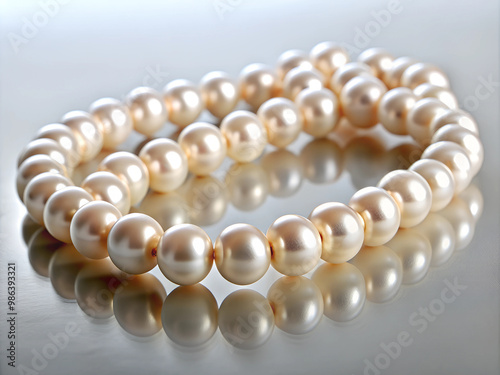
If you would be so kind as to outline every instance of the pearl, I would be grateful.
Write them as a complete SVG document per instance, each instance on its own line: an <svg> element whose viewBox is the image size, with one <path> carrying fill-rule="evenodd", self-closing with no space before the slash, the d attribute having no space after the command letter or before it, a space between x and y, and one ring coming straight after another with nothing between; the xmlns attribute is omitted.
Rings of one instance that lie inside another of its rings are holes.
<svg viewBox="0 0 500 375"><path fill-rule="evenodd" d="M234 164L227 172L224 182L226 184L229 195L229 199L234 207L243 211L250 211L255 209L262 205L266 200L269 192L268 182L266 173L261 166L250 163L243 164Z"/></svg>
<svg viewBox="0 0 500 375"><path fill-rule="evenodd" d="M162 327L161 318L162 306L167 294L161 282L154 276L150 274L145 274L131 278L118 289L114 295L113 302L114 315L119 325L126 331L134 336L143 337L148 337L157 333Z"/></svg>
<svg viewBox="0 0 500 375"><path fill-rule="evenodd" d="M377 78L382 79L385 75L392 67L392 65L394 58L392 55L385 50L381 48L371 48L362 52L358 57L358 61L363 63L367 65L372 69L373 73Z"/></svg>
<svg viewBox="0 0 500 375"><path fill-rule="evenodd" d="M47 155L56 162L64 166L69 167L68 155L62 146L61 146L55 141L51 139L36 139L28 143L22 151L18 159L18 168L27 159L32 156L37 155Z"/></svg>
<svg viewBox="0 0 500 375"><path fill-rule="evenodd" d="M450 169L446 165L439 161L430 159L421 159L410 166L409 170L418 173L426 180L430 187L432 192L432 198L431 211L434 212L438 211L446 207L453 197L455 189L455 183L453 175Z"/></svg>
<svg viewBox="0 0 500 375"><path fill-rule="evenodd" d="M364 232L364 244L368 246L378 246L383 244L390 240L395 234L400 226L401 218L401 212L394 198L387 192L381 188L371 187L365 187L354 194L349 202L349 206L362 216L365 225Z"/></svg>
<svg viewBox="0 0 500 375"><path fill-rule="evenodd" d="M444 73L438 68L432 64L424 63L416 63L406 68L401 77L401 85L413 89L422 84L427 83L437 86L447 88L449 87L449 83L448 79Z"/></svg>
<svg viewBox="0 0 500 375"><path fill-rule="evenodd" d="M138 208L138 211L152 217L165 229L167 229L175 225L189 222L189 217L187 204L183 197L178 192L162 193L151 191L140 204Z"/></svg>
<svg viewBox="0 0 500 375"><path fill-rule="evenodd" d="M272 266L279 272L288 276L297 276L302 275L312 270L318 263L321 255L322 245L320 234L312 222L303 217L298 215L284 215L272 223L268 230L266 235L271 245L272 253Z"/></svg>
<svg viewBox="0 0 500 375"><path fill-rule="evenodd" d="M296 193L302 185L303 177L303 167L299 157L284 148L265 154L261 161L261 165L267 176L269 191L270 194L277 197L289 197Z"/></svg>
<svg viewBox="0 0 500 375"><path fill-rule="evenodd" d="M401 218L400 227L405 228L413 227L423 221L430 211L432 203L432 192L430 187L426 180L419 174L415 172L403 170L394 170L385 175L378 184L379 187L387 191L395 200L399 207L401 214Z"/></svg>
<svg viewBox="0 0 500 375"><path fill-rule="evenodd" d="M125 102L129 109L133 124L134 130L150 138L165 125L168 115L167 109L162 96L159 92L149 87L139 87L134 89L126 95Z"/></svg>
<svg viewBox="0 0 500 375"><path fill-rule="evenodd" d="M450 204L438 213L448 221L453 228L453 231L455 235L455 250L463 250L468 246L474 237L475 225L475 221L466 202L459 198L455 197L450 203Z"/></svg>
<svg viewBox="0 0 500 375"><path fill-rule="evenodd" d="M378 108L378 119L385 129L394 134L400 135L404 135L408 134L406 124L408 113L415 105L417 101L416 95L409 89L405 87L399 87L392 89L385 93L380 102Z"/></svg>
<svg viewBox="0 0 500 375"><path fill-rule="evenodd" d="M350 263L343 263L341 264L324 264L318 267L312 277L312 281L317 285L321 292L324 303L324 313L328 318L338 322L345 322L353 320L360 314L364 307L366 299L366 292L365 281L363 275L359 269Z"/></svg>
<svg viewBox="0 0 500 375"><path fill-rule="evenodd" d="M212 176L204 176L202 177L195 177L189 180L185 187L185 199L189 217L189 221L197 225L204 226L214 224L221 220L227 210L228 202L228 195L227 188L223 182Z"/></svg>
<svg viewBox="0 0 500 375"><path fill-rule="evenodd" d="M48 200L53 193L66 187L73 185L72 181L60 174L49 173L42 173L32 179L26 186L23 197L23 201L30 216L34 221L41 225L44 225L43 214L45 206Z"/></svg>
<svg viewBox="0 0 500 375"><path fill-rule="evenodd" d="M332 76L329 82L329 86L336 95L340 96L341 91L345 84L353 78L359 76L372 77L371 68L367 65L363 63L359 62L350 62L338 68Z"/></svg>
<svg viewBox="0 0 500 375"><path fill-rule="evenodd" d="M433 98L437 99L451 109L458 109L458 103L457 99L451 90L447 88L431 85L433 84L425 83L418 86L413 90L418 99L429 98Z"/></svg>
<svg viewBox="0 0 500 375"><path fill-rule="evenodd" d="M244 349L253 349L263 345L271 336L274 329L274 317L272 309L267 299L256 291L245 289L241 289L230 294L225 298L220 307L218 317L218 323L220 331L222 335L228 343L237 348Z"/></svg>
<svg viewBox="0 0 500 375"><path fill-rule="evenodd" d="M200 284L189 286L181 286L173 290L167 297L164 302L161 315L162 319L163 328L168 337L176 344L186 347L196 347L202 345L212 338L218 328L217 321L218 310L217 301L209 290Z"/></svg>
<svg viewBox="0 0 500 375"><path fill-rule="evenodd" d="M298 67L289 71L285 77L283 81L283 96L291 100L295 100L295 99L300 92L305 89L309 89L318 90L323 88L323 78L320 72L315 69L305 69Z"/></svg>
<svg viewBox="0 0 500 375"><path fill-rule="evenodd" d="M407 116L407 128L408 132L417 143L422 146L426 146L430 144L432 136L431 122L438 116L446 112L447 107L440 101L434 98L423 98L425 99L418 100L409 112Z"/></svg>
<svg viewBox="0 0 500 375"><path fill-rule="evenodd" d="M61 122L70 128L75 135L78 143L79 150L79 154L81 157L81 162L86 162L96 157L102 149L103 145L103 135L94 119L89 113L81 111L72 111L67 113L62 117Z"/></svg>
<svg viewBox="0 0 500 375"><path fill-rule="evenodd" d="M290 334L297 335L302 335L314 330L321 320L324 308L322 295L319 289L314 282L307 278L300 276L284 276L277 280L269 289L267 297L274 313L275 324L280 329Z"/></svg>
<svg viewBox="0 0 500 375"><path fill-rule="evenodd" d="M453 109L449 109L434 118L430 125L432 135L440 128L446 125L451 124L456 124L467 129L473 133L479 135L478 126L476 122L469 113L461 110Z"/></svg>
<svg viewBox="0 0 500 375"><path fill-rule="evenodd" d="M413 229L421 234L429 241L431 248L431 253L430 266L437 267L443 265L450 259L455 249L455 234L453 228L449 222L439 214L431 213L424 221Z"/></svg>
<svg viewBox="0 0 500 375"><path fill-rule="evenodd" d="M81 185L81 187L91 194L95 200L102 200L112 204L124 215L128 213L130 209L130 193L126 184L118 177L110 172L99 171L91 174L85 178Z"/></svg>
<svg viewBox="0 0 500 375"><path fill-rule="evenodd" d="M351 124L356 127L365 128L372 127L378 123L377 111L380 100L387 90L382 82L377 78L361 76L357 76L347 82L342 89L340 96L340 101L343 113Z"/></svg>
<svg viewBox="0 0 500 375"><path fill-rule="evenodd" d="M66 168L47 155L40 154L31 156L22 162L17 171L16 184L17 191L20 198L22 200L27 185L33 178L42 173L48 172L68 177Z"/></svg>
<svg viewBox="0 0 500 375"><path fill-rule="evenodd" d="M229 114L236 106L239 100L239 90L235 81L226 73L217 71L215 72L211 72L203 76L200 83L200 90L203 101L207 110L213 115L218 118L222 118Z"/></svg>
<svg viewBox="0 0 500 375"><path fill-rule="evenodd" d="M261 104L271 98L279 95L281 90L281 83L275 71L269 66L262 64L255 63L247 66L241 71L239 78L239 88L242 99L255 109L259 108Z"/></svg>
<svg viewBox="0 0 500 375"><path fill-rule="evenodd" d="M271 250L268 240L260 230L248 224L233 224L224 229L217 238L214 247L214 255L217 268L222 276L227 280L238 285L247 285L258 281L268 270L271 260Z"/></svg>
<svg viewBox="0 0 500 375"><path fill-rule="evenodd" d="M321 42L313 47L310 53L310 60L316 69L320 71L322 75L329 80L336 70L350 61L349 55L345 48L335 43L326 41L328 42Z"/></svg>
<svg viewBox="0 0 500 375"><path fill-rule="evenodd" d="M248 111L239 110L231 113L224 118L221 123L220 128L222 134L226 140L227 144L227 153L233 160L244 163L253 161L259 157L263 152L267 143L267 133L264 126L256 115Z"/></svg>
<svg viewBox="0 0 500 375"><path fill-rule="evenodd" d="M72 186L68 186L53 193L46 203L43 214L43 220L47 230L52 236L62 242L71 243L70 230L70 224L73 217L79 208L93 200L92 196L86 191L79 187Z"/></svg>
<svg viewBox="0 0 500 375"><path fill-rule="evenodd" d="M382 303L387 302L394 298L399 291L403 278L403 266L401 260L394 251L386 246L379 246L371 248L364 246L351 263L360 270L364 277L366 290L366 296L369 301L376 303Z"/></svg>
<svg viewBox="0 0 500 375"><path fill-rule="evenodd" d="M148 192L149 186L149 172L146 166L139 157L129 152L120 151L122 152L116 152L105 157L98 167L99 171L111 172L121 179L128 186L130 193L131 205L134 205L142 200Z"/></svg>
<svg viewBox="0 0 500 375"><path fill-rule="evenodd" d="M405 229L398 232L391 241L387 242L387 246L393 250L401 260L403 271L402 284L415 284L422 280L426 275L428 271L432 254L431 244L427 238L419 232L413 229Z"/></svg>
<svg viewBox="0 0 500 375"><path fill-rule="evenodd" d="M213 251L212 242L210 238L202 228L191 224L180 224L171 227L163 234L158 245L157 255L158 265L162 273L171 281L176 284L183 285L192 285L202 281L208 274L212 268L213 260Z"/></svg>
<svg viewBox="0 0 500 375"><path fill-rule="evenodd" d="M268 135L268 142L276 147L283 148L287 146L297 139L302 129L302 122L301 115L296 105L291 100L284 98L273 98L262 104L257 113L260 120L266 128Z"/></svg>
<svg viewBox="0 0 500 375"><path fill-rule="evenodd" d="M182 185L185 181L188 173L188 159L179 144L170 139L161 138L150 141L143 147L139 153L139 157L146 167L149 175L149 187L153 190L161 193L165 193L176 189Z"/></svg>
<svg viewBox="0 0 500 375"><path fill-rule="evenodd" d="M481 216L483 212L484 206L484 201L482 193L480 189L475 185L469 185L465 190L460 193L460 199L464 201L467 205L471 214L474 218L475 222L477 222Z"/></svg>
<svg viewBox="0 0 500 375"><path fill-rule="evenodd" d="M318 230L322 240L322 253L321 258L330 263L341 263L346 262L354 257L363 245L364 235L364 223L358 214L349 207L341 203L331 202L322 204L315 208L309 216L309 220L313 223Z"/></svg>
<svg viewBox="0 0 500 375"><path fill-rule="evenodd" d="M200 176L208 175L216 170L222 163L226 155L227 148L226 141L219 128L211 124L203 122L198 122L192 124L181 131L178 140L179 145L186 155L188 162L188 168L191 173Z"/></svg>
<svg viewBox="0 0 500 375"><path fill-rule="evenodd" d="M317 138L324 137L334 129L338 123L340 116L339 104L336 96L329 89L317 89L309 88L301 91L295 98L295 102L299 109L303 120L303 130L307 133Z"/></svg>
<svg viewBox="0 0 500 375"><path fill-rule="evenodd" d="M204 108L203 99L202 101L201 93L195 84L187 80L180 79L169 82L164 89L164 100L168 113L168 120L172 123L182 128L194 122L199 116Z"/></svg>
<svg viewBox="0 0 500 375"><path fill-rule="evenodd" d="M92 103L89 111L93 116L103 135L103 148L112 149L121 144L128 138L133 129L133 124L131 115L128 107L118 100L113 98L102 98Z"/></svg>
<svg viewBox="0 0 500 375"><path fill-rule="evenodd" d="M147 215L136 213L132 213L119 218L108 234L107 246L109 255L114 264L121 270L130 274L141 274L147 272L156 266L157 262L156 254L158 243L163 234L163 230L159 224L153 219Z"/></svg>
<svg viewBox="0 0 500 375"><path fill-rule="evenodd" d="M116 207L109 203L104 201L92 201L77 210L72 219L70 225L70 234L72 243L80 253L88 258L95 259L102 259L108 257L107 242L109 232L113 226L122 216L120 212Z"/></svg>
<svg viewBox="0 0 500 375"><path fill-rule="evenodd" d="M455 124L450 124L439 128L433 136L431 142L436 143L442 141L448 141L456 143L464 149L469 159L471 166L471 178L478 173L484 160L484 151L482 143L476 134L467 129Z"/></svg>
<svg viewBox="0 0 500 375"><path fill-rule="evenodd" d="M391 67L386 71L383 77L383 80L387 87L391 89L401 86L401 78L405 70L409 67L418 62L414 59L409 57L400 57L393 60Z"/></svg>
<svg viewBox="0 0 500 375"><path fill-rule="evenodd" d="M439 161L446 165L451 171L453 175L455 183L455 194L462 192L468 185L472 177L471 170L471 164L466 152L461 146L453 142L447 141L441 141L430 145L430 146L425 149L422 155L421 159L431 159Z"/></svg>
<svg viewBox="0 0 500 375"><path fill-rule="evenodd" d="M43 126L36 134L36 138L41 139L51 139L55 141L64 149L66 153L67 163L69 168L72 168L79 164L81 158L79 152L79 145L76 137L72 130L65 125L56 123Z"/></svg>
<svg viewBox="0 0 500 375"><path fill-rule="evenodd" d="M276 68L277 70L278 76L282 81L289 71L297 67L304 69L314 69L313 65L309 59L308 54L302 51L298 50L288 50L281 54L278 59Z"/></svg>
<svg viewBox="0 0 500 375"><path fill-rule="evenodd" d="M308 143L300 152L300 161L302 162L304 175L308 180L316 184L332 183L338 179L342 172L343 168L342 151L338 144L327 138L322 138L320 139L316 139Z"/></svg>

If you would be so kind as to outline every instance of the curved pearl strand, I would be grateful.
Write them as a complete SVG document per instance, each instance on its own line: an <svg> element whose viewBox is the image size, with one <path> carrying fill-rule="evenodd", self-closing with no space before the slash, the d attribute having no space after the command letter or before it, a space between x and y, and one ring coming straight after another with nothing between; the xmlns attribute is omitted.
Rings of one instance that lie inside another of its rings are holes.
<svg viewBox="0 0 500 375"><path fill-rule="evenodd" d="M109 97L92 103L90 114L78 111L67 113L60 123L39 132L39 139L30 143L20 155L18 188L30 216L43 225L45 217L58 223L45 223L49 232L61 241L72 241L84 255L99 258L106 256L105 245L113 262L122 270L135 274L146 273L158 263L165 276L178 284L189 285L201 281L211 268L214 259L221 274L231 282L244 285L256 282L267 270L270 264L284 275L302 275L313 269L321 257L328 262L341 263L353 258L363 245L378 246L389 242L400 227L408 228L419 224L430 212L442 207L455 194L464 190L480 167L484 156L475 121L467 114L455 108L447 77L436 67L404 58L396 59L381 49L369 49L360 55L357 63L348 63L349 58L343 49L332 43L320 43L308 55L298 50L287 51L279 57L275 74L271 68L256 64L242 70L239 85L222 72L210 73L203 77L200 88L186 80L175 80L167 85L163 97L150 88L137 88L127 96L126 105ZM231 226L225 229L213 244L201 228L189 225L175 226L164 232L155 220L144 214L127 214L132 203L141 201L149 187L160 192L172 191L183 183L189 171L198 176L208 175L219 167L227 154L237 161L249 162L260 156L267 142L281 149L293 142L302 130L320 138L335 129L341 112L354 127L368 128L380 123L391 133L411 135L420 146L428 146L419 161L407 171L397 170L386 175L377 186L364 188L354 194L348 204L327 204L314 209L308 219L297 215L286 215L279 218L269 227L266 235L250 225ZM102 161L98 171L88 176L81 185L83 189L69 188L73 184L66 174L77 162L90 160L103 148L113 148L125 140L133 128L146 135L152 135L166 119L182 128L177 142L167 139L152 140L143 147L138 156L128 153L114 153ZM204 107L216 117L224 117L220 129L209 123L195 122ZM247 111L232 112L238 100L240 91L249 104L258 107L257 116ZM72 201L83 197L82 190L103 203L99 205L86 206ZM54 161L32 161L41 154ZM101 251L88 251L93 241ZM65 124L73 133L63 131ZM277 92L286 97L273 97Z"/></svg>

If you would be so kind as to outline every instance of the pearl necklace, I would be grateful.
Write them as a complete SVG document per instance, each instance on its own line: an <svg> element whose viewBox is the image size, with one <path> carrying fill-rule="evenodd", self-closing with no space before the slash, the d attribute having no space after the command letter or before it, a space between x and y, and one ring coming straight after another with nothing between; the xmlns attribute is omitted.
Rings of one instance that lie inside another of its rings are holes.
<svg viewBox="0 0 500 375"><path fill-rule="evenodd" d="M222 276L232 283L243 285L254 283L264 275L271 264L280 273L290 276L302 275L312 270L321 258L327 262L337 264L349 261L365 246L379 246L391 240L399 228L410 228L422 222L429 212L443 209L454 196L466 188L482 164L483 152L476 123L469 114L457 109L457 103L444 73L436 67L404 57L395 59L382 49L365 50L355 62L350 62L345 50L329 41L316 45L309 54L294 50L281 54L275 70L260 64L249 65L241 72L239 86L223 72L212 72L202 78L199 88L186 80L174 80L166 86L163 96L150 88L136 88L128 94L124 103L108 98L98 100L91 105L90 112L72 111L63 116L61 123L44 126L20 155L17 188L30 216L58 240L72 243L81 254L93 259L109 258L120 270L132 274L143 274L157 266L171 282L182 285L196 284L206 277L214 261ZM271 224L266 234L248 224L233 224L223 230L214 243L201 227L191 224L175 225L165 231L151 216L129 212L131 206L141 201L149 189L160 192L171 192L183 184L189 172L198 176L207 176L219 167L226 155L241 163L251 162L262 154L267 143L282 149L293 142L302 130L315 137L323 137L335 130L341 114L356 128L368 128L380 123L391 133L410 136L425 149L421 158L407 170L395 170L383 177L376 187L366 187L355 193L347 204L329 202L314 208L308 218L296 215L284 215ZM151 137L168 120L182 129L177 142L169 139L154 139L145 144L138 156L127 152L116 152L106 157L99 165L98 171L86 177L79 188L69 178L72 167L95 158L103 148L112 149L124 142L133 130ZM220 128L206 122L195 122L204 108L222 120ZM233 111L240 97L258 112Z"/></svg>

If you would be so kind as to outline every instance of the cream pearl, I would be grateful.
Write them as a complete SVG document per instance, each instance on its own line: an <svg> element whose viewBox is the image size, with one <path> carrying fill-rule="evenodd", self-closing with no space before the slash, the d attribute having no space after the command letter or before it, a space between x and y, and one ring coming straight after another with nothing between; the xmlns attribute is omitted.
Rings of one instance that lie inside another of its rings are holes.
<svg viewBox="0 0 500 375"><path fill-rule="evenodd" d="M408 113L414 106L417 101L416 95L409 89L405 87L399 87L392 89L385 93L380 102L378 108L378 119L385 129L394 134L400 135L404 135L408 134L406 124Z"/></svg>
<svg viewBox="0 0 500 375"><path fill-rule="evenodd" d="M200 90L203 101L207 110L213 115L218 118L223 118L233 110L239 101L239 90L236 83L227 73L216 71L215 72L211 72L203 76L200 83Z"/></svg>
<svg viewBox="0 0 500 375"><path fill-rule="evenodd" d="M438 160L426 159L421 159L411 165L409 170L418 173L426 180L430 187L432 192L432 198L431 211L434 212L438 211L446 207L453 197L455 189L455 183L453 175L450 169L444 164Z"/></svg>
<svg viewBox="0 0 500 375"><path fill-rule="evenodd" d="M289 71L286 75L283 81L283 96L293 101L301 91L308 88L311 89L318 90L323 88L323 78L320 72L315 69L306 69L298 67Z"/></svg>
<svg viewBox="0 0 500 375"><path fill-rule="evenodd" d="M189 217L189 221L196 225L205 226L214 224L221 220L227 210L228 202L228 194L226 185L218 179L212 176L192 177L185 186L185 199Z"/></svg>
<svg viewBox="0 0 500 375"><path fill-rule="evenodd" d="M381 48L371 48L364 51L359 55L357 60L367 65L372 69L373 73L377 78L382 79L385 75L392 67L392 65L394 58L392 55L385 50Z"/></svg>
<svg viewBox="0 0 500 375"><path fill-rule="evenodd" d="M200 176L208 175L216 170L222 163L226 155L227 147L226 141L219 128L211 124L203 122L198 122L192 124L181 131L178 140L179 145L186 155L188 162L188 168L191 173Z"/></svg>
<svg viewBox="0 0 500 375"><path fill-rule="evenodd" d="M163 304L162 311L162 323L164 331L171 340L177 344L186 347L197 347L207 342L215 333L218 327L217 323L218 307L217 302L213 295L207 288L200 284L189 286L181 286L175 289L168 295Z"/></svg>
<svg viewBox="0 0 500 375"><path fill-rule="evenodd" d="M86 162L96 157L102 149L103 145L103 135L94 119L89 113L81 111L72 111L67 113L62 117L61 122L67 126L72 130L76 137L82 162Z"/></svg>
<svg viewBox="0 0 500 375"><path fill-rule="evenodd" d="M182 195L176 192L159 193L151 190L146 196L137 209L138 211L154 218L165 230L175 225L189 222L189 216L187 203L184 199Z"/></svg>
<svg viewBox="0 0 500 375"><path fill-rule="evenodd" d="M261 165L267 176L269 191L270 194L277 197L289 197L296 193L302 185L303 179L303 167L300 158L296 155L285 149L280 149L266 154L261 160Z"/></svg>
<svg viewBox="0 0 500 375"><path fill-rule="evenodd" d="M430 145L430 146L425 149L421 157L423 159L433 159L441 162L449 168L453 175L455 183L455 194L462 192L468 185L472 177L471 170L471 164L466 152L461 146L453 142L447 141L441 141Z"/></svg>
<svg viewBox="0 0 500 375"><path fill-rule="evenodd" d="M98 171L105 171L113 173L123 181L128 186L130 193L131 205L134 205L142 200L148 192L149 184L149 172L146 166L139 157L129 152L120 151L111 154L104 158L98 167Z"/></svg>
<svg viewBox="0 0 500 375"><path fill-rule="evenodd" d="M194 122L199 116L204 108L203 99L202 101L201 93L195 84L187 80L181 79L177 79L167 84L164 89L164 100L168 113L168 120L172 123L182 128Z"/></svg>
<svg viewBox="0 0 500 375"><path fill-rule="evenodd" d="M285 332L296 335L302 335L314 330L321 320L323 313L324 307L322 294L314 282L307 278L300 276L296 277L284 276L273 283L268 292L267 297L274 313L275 322L276 326Z"/></svg>
<svg viewBox="0 0 500 375"><path fill-rule="evenodd" d="M394 170L385 175L378 184L379 187L389 192L391 196L395 199L400 209L401 215L400 227L405 228L413 227L423 221L430 211L432 203L432 192L430 186L422 176L415 172L403 170Z"/></svg>
<svg viewBox="0 0 500 375"><path fill-rule="evenodd" d="M227 280L238 285L247 285L258 281L268 270L271 260L271 251L269 242L262 232L253 226L248 224L233 224L224 229L217 238L214 247L214 255L217 268L222 276Z"/></svg>
<svg viewBox="0 0 500 375"><path fill-rule="evenodd" d="M139 157L147 168L149 176L149 185L152 190L163 193L175 190L185 182L188 172L188 160L186 155L177 142L165 138L152 140L143 147L139 153Z"/></svg>
<svg viewBox="0 0 500 375"><path fill-rule="evenodd" d="M346 322L354 319L362 312L366 299L366 290L365 281L363 275L359 269L350 263L343 263L341 264L324 264L318 267L312 276L312 280L319 288L323 297L324 305L324 315L337 322Z"/></svg>
<svg viewBox="0 0 500 375"><path fill-rule="evenodd" d="M469 159L471 166L471 177L475 176L479 171L484 160L484 149L480 140L476 134L467 129L455 124L450 124L439 128L433 136L431 142L436 143L440 141L450 141L458 144L464 149Z"/></svg>
<svg viewBox="0 0 500 375"><path fill-rule="evenodd" d="M430 125L432 135L433 134L442 127L449 124L456 124L467 129L473 133L477 135L479 134L478 127L477 123L470 114L461 110L455 109L453 110L447 110L434 118Z"/></svg>
<svg viewBox="0 0 500 375"><path fill-rule="evenodd" d="M107 242L108 252L111 259L118 268L127 273L134 274L141 274L147 272L156 266L157 262L156 253L158 244L163 233L161 226L153 219L145 214L133 213L121 217L109 231Z"/></svg>
<svg viewBox="0 0 500 375"><path fill-rule="evenodd" d="M406 229L398 232L391 241L387 242L387 246L395 252L401 260L403 268L403 273L402 284L415 284L422 280L426 275L430 266L430 264L432 253L431 245L428 239L419 232L413 229Z"/></svg>
<svg viewBox="0 0 500 375"><path fill-rule="evenodd" d="M163 127L167 121L168 115L167 109L162 96L159 92L149 87L137 87L127 94L125 101L126 104L129 109L133 124L134 130L148 137L152 137L155 133Z"/></svg>
<svg viewBox="0 0 500 375"><path fill-rule="evenodd" d="M304 69L314 69L313 65L309 59L308 53L298 50L288 50L281 54L278 59L276 68L277 70L278 76L282 81L289 71L297 67Z"/></svg>
<svg viewBox="0 0 500 375"><path fill-rule="evenodd" d="M340 101L343 113L351 124L356 127L365 128L372 127L378 123L378 119L377 112L379 103L382 97L387 92L385 85L378 79L373 77L357 76L347 82L342 89L340 96Z"/></svg>
<svg viewBox="0 0 500 375"><path fill-rule="evenodd" d="M107 242L109 232L113 226L122 216L120 212L116 207L109 203L104 201L92 201L77 210L72 219L70 225L70 232L71 240L76 249L83 255L92 259L102 259L108 257Z"/></svg>
<svg viewBox="0 0 500 375"><path fill-rule="evenodd" d="M359 62L349 62L342 66L337 69L329 81L329 86L336 95L340 96L341 91L345 84L353 78L359 76L372 77L372 73L371 68L367 65L363 63Z"/></svg>
<svg viewBox="0 0 500 375"><path fill-rule="evenodd" d="M68 186L53 193L46 203L43 214L43 221L48 232L55 238L62 242L71 243L70 228L70 224L73 217L80 207L81 207L93 200L92 196L82 188L73 186Z"/></svg>
<svg viewBox="0 0 500 375"><path fill-rule="evenodd" d="M127 185L118 177L110 172L99 171L91 174L85 178L81 185L81 187L91 194L95 200L102 200L112 204L124 215L128 213L131 207L130 192Z"/></svg>
<svg viewBox="0 0 500 375"><path fill-rule="evenodd" d="M246 66L241 72L239 78L239 87L241 98L255 109L259 108L261 104L271 98L279 95L281 91L281 82L273 68L263 64L256 63Z"/></svg>
<svg viewBox="0 0 500 375"><path fill-rule="evenodd" d="M324 77L329 80L336 70L347 63L350 59L349 55L345 48L335 43L326 41L318 44L313 47L310 53L310 60L317 70L319 70Z"/></svg>
<svg viewBox="0 0 500 375"><path fill-rule="evenodd" d="M457 99L454 94L450 89L433 85L428 83L424 83L416 87L413 91L418 98L418 99L429 98L433 98L437 99L451 109L458 109L458 103Z"/></svg>
<svg viewBox="0 0 500 375"><path fill-rule="evenodd" d="M133 124L131 115L129 109L119 100L112 98L102 98L92 103L89 111L93 116L103 135L103 147L109 149L113 149L125 141L133 130Z"/></svg>
<svg viewBox="0 0 500 375"><path fill-rule="evenodd" d="M338 123L340 116L339 104L336 96L329 89L319 89L307 88L300 92L295 99L295 101L301 113L303 121L303 127L305 132L317 138L324 137L334 129Z"/></svg>
<svg viewBox="0 0 500 375"><path fill-rule="evenodd" d="M475 222L477 222L481 216L483 212L484 206L484 199L481 191L475 184L471 184L464 191L460 193L460 199L464 201L467 205L471 214L474 218Z"/></svg>
<svg viewBox="0 0 500 375"><path fill-rule="evenodd" d="M242 164L234 164L227 172L224 182L226 185L230 200L233 206L240 210L247 211L254 210L260 206L266 201L269 191L267 175L261 166L251 163L246 163Z"/></svg>
<svg viewBox="0 0 500 375"><path fill-rule="evenodd" d="M30 216L34 221L41 225L44 225L43 214L45 206L48 200L53 193L68 186L72 186L73 184L71 180L61 175L48 172L44 172L31 179L24 190L23 201Z"/></svg>
<svg viewBox="0 0 500 375"><path fill-rule="evenodd" d="M193 285L203 280L211 270L213 262L213 248L211 239L202 228L191 224L180 224L171 227L163 234L158 244L157 255L158 265L162 273L172 282L181 285Z"/></svg>
<svg viewBox="0 0 500 375"><path fill-rule="evenodd" d="M218 323L220 331L222 335L228 343L237 348L244 349L253 349L263 345L271 336L274 329L274 315L271 307L267 299L256 291L245 289L241 289L230 294L225 298L220 307L218 317Z"/></svg>
<svg viewBox="0 0 500 375"><path fill-rule="evenodd" d="M68 168L72 168L79 164L81 157L79 153L79 145L76 137L72 130L65 125L57 123L45 125L37 132L36 137L37 139L44 138L55 140L66 152Z"/></svg>
<svg viewBox="0 0 500 375"><path fill-rule="evenodd" d="M424 221L413 229L421 234L429 241L431 248L431 254L430 265L434 267L440 266L447 262L453 254L455 247L455 235L454 230L450 223L445 218L438 214L434 213L430 213Z"/></svg>
<svg viewBox="0 0 500 375"><path fill-rule="evenodd" d="M383 80L387 87L391 89L401 86L401 77L405 70L409 67L418 62L414 59L409 57L400 57L393 60L391 67L386 71L383 77Z"/></svg>
<svg viewBox="0 0 500 375"><path fill-rule="evenodd" d="M322 250L322 244L320 234L312 222L302 216L296 215L284 215L272 223L268 230L266 235L271 245L272 253L272 266L279 272L288 276L297 276L302 275L310 271L318 264Z"/></svg>
<svg viewBox="0 0 500 375"><path fill-rule="evenodd" d="M302 122L301 115L296 105L291 100L284 98L272 98L261 105L257 113L258 117L265 127L267 131L269 143L277 147L282 148L287 146L297 139L302 129Z"/></svg>
<svg viewBox="0 0 500 375"><path fill-rule="evenodd" d="M342 173L343 169L342 151L337 143L327 138L322 138L320 139L316 139L308 143L300 152L299 158L303 166L304 177L316 184L332 183L338 179Z"/></svg>
<svg viewBox="0 0 500 375"><path fill-rule="evenodd" d="M22 162L18 169L16 179L16 186L18 194L21 200L23 200L23 196L27 185L33 178L42 173L47 172L58 174L68 177L66 168L47 155L40 154L31 156Z"/></svg>
<svg viewBox="0 0 500 375"><path fill-rule="evenodd" d="M432 136L431 122L438 116L446 112L447 108L442 102L434 98L423 98L425 99L418 100L408 114L406 127L408 132L416 142L422 146L426 146L430 144Z"/></svg>
<svg viewBox="0 0 500 375"><path fill-rule="evenodd" d="M18 159L18 167L27 159L32 156L37 155L47 155L56 162L64 166L69 167L69 162L68 155L65 149L55 141L51 139L36 139L30 142L29 142L27 146L22 150Z"/></svg>
<svg viewBox="0 0 500 375"><path fill-rule="evenodd" d="M248 111L239 110L231 113L222 120L220 127L221 132L227 142L227 155L236 161L246 163L254 160L260 156L264 150L267 143L267 133L264 126L256 115Z"/></svg>
<svg viewBox="0 0 500 375"><path fill-rule="evenodd" d="M366 296L369 301L377 303L382 303L387 302L394 298L398 292L401 286L403 278L403 266L401 260L394 251L386 246L379 246L375 247L363 247L351 263L360 270L364 277L366 289Z"/></svg>
<svg viewBox="0 0 500 375"><path fill-rule="evenodd" d="M383 244L390 240L395 234L400 226L401 218L401 213L398 204L390 194L381 188L371 187L367 187L360 190L353 195L349 202L349 206L362 216L365 225L364 232L364 244L368 246L378 246Z"/></svg>
<svg viewBox="0 0 500 375"><path fill-rule="evenodd" d="M401 77L401 85L413 89L422 84L427 83L437 86L447 88L449 87L449 82L447 77L440 69L435 66L431 64L425 63L416 63L406 68Z"/></svg>
<svg viewBox="0 0 500 375"><path fill-rule="evenodd" d="M351 208L341 203L331 202L322 204L315 208L309 216L309 220L315 225L319 232L322 240L322 253L321 258L330 263L341 263L346 262L354 257L362 247L364 239L364 223L359 215Z"/></svg>

